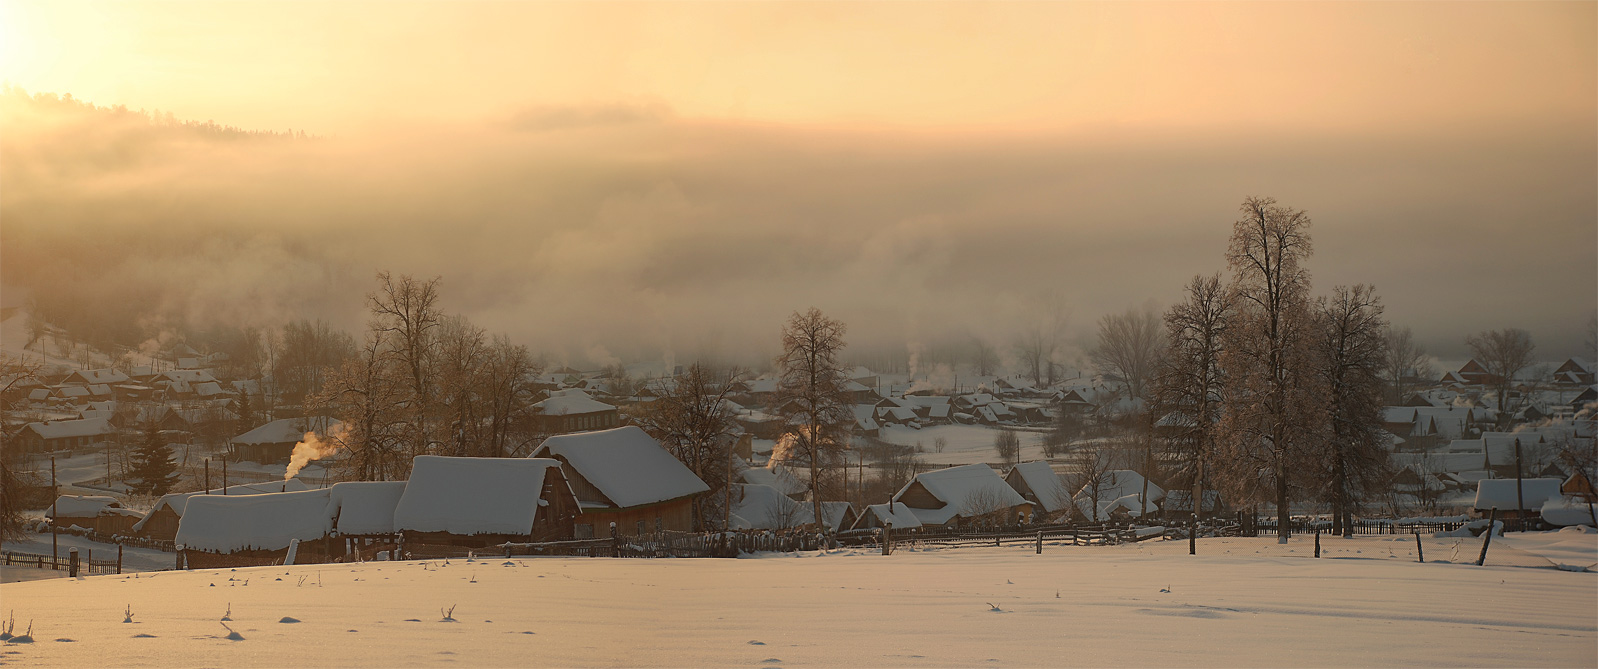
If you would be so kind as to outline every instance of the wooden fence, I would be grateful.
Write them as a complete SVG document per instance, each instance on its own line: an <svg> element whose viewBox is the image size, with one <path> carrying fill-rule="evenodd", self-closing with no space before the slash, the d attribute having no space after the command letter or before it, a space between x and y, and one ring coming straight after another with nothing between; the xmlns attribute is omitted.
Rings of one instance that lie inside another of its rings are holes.
<svg viewBox="0 0 1598 669"><path fill-rule="evenodd" d="M72 567L70 554L57 557L43 555L5 551L3 555L3 564L7 566L33 567L44 569L70 571ZM120 561L95 559L89 554L85 554L79 559L77 567L81 575L121 573Z"/></svg>

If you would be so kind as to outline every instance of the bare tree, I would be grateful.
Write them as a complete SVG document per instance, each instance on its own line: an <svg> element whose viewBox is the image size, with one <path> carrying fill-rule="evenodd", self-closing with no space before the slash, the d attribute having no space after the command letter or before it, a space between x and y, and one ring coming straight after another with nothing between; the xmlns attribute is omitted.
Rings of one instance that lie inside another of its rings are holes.
<svg viewBox="0 0 1598 669"><path fill-rule="evenodd" d="M1021 445L1018 434L1013 429L1000 429L996 435L994 445L995 451L1002 463L1012 466L1019 463Z"/></svg>
<svg viewBox="0 0 1598 669"><path fill-rule="evenodd" d="M1281 206L1274 199L1249 197L1241 206L1243 217L1235 223L1227 256L1238 307L1221 362L1226 383L1227 409L1222 425L1225 470L1218 472L1236 498L1274 499L1278 516L1278 540L1284 544L1289 536L1291 480L1299 475L1305 447L1301 417L1314 406L1309 390L1313 380L1308 344L1312 321L1309 306L1310 273L1302 265L1312 252L1307 213Z"/></svg>
<svg viewBox="0 0 1598 669"><path fill-rule="evenodd" d="M403 403L408 396L403 376L385 351L379 333L371 332L356 356L328 373L323 390L308 399L309 409L333 415L344 424L345 430L326 435L347 456L338 460L341 478L348 480L406 480L412 459L401 453L407 436L408 412Z"/></svg>
<svg viewBox="0 0 1598 669"><path fill-rule="evenodd" d="M839 361L839 354L845 346L844 337L847 328L842 322L828 318L818 309L812 308L803 313L795 312L784 326L782 332L782 354L776 361L779 371L779 414L784 422L785 436L808 461L811 475L810 488L815 517L822 518L822 475L824 468L831 466L847 447L854 419L844 388L848 379Z"/></svg>
<svg viewBox="0 0 1598 669"><path fill-rule="evenodd" d="M377 273L378 290L368 295L368 306L372 317L370 329L381 336L386 349L404 371L410 396L406 401L410 409L413 421L409 437L412 455L425 454L433 443L429 415L434 399L432 376L435 331L441 324L442 316L437 306L439 277L419 281L405 274L396 279L387 270Z"/></svg>
<svg viewBox="0 0 1598 669"><path fill-rule="evenodd" d="M984 339L980 337L974 337L972 341L972 359L977 375L986 377L996 371L999 362L997 353L992 346Z"/></svg>
<svg viewBox="0 0 1598 669"><path fill-rule="evenodd" d="M1506 404L1508 392L1513 385L1515 376L1533 363L1534 344L1529 333L1521 329L1508 328L1503 330L1485 331L1466 337L1466 343L1475 358L1493 378L1491 384L1496 391L1497 405L1501 421L1507 420L1508 408Z"/></svg>
<svg viewBox="0 0 1598 669"><path fill-rule="evenodd" d="M502 335L495 335L485 355L485 364L478 389L482 396L482 402L488 413L486 443L486 454L495 457L515 457L530 445L534 430L530 423L530 410L534 393L531 381L543 372L543 364L533 358L525 346L512 344Z"/></svg>
<svg viewBox="0 0 1598 669"><path fill-rule="evenodd" d="M284 324L279 339L278 350L272 365L272 375L279 387L279 393L285 401L294 404L302 403L305 397L321 390L328 370L339 366L355 354L356 344L350 334L334 329L327 321L302 319Z"/></svg>
<svg viewBox="0 0 1598 669"><path fill-rule="evenodd" d="M1074 469L1069 488L1077 491L1074 496L1077 506L1081 506L1083 498L1087 498L1090 511L1086 515L1091 522L1099 521L1099 502L1104 491L1115 486L1114 463L1113 457L1099 446L1079 449L1071 459Z"/></svg>
<svg viewBox="0 0 1598 669"><path fill-rule="evenodd" d="M734 367L719 375L696 361L672 384L668 384L660 398L634 418L636 423L662 443L665 448L710 486L710 493L694 497L691 508L695 530L701 531L725 524L732 505L730 498L730 469L736 426L728 396L737 382L744 376L743 370ZM717 499L726 501L719 514L713 504Z"/></svg>
<svg viewBox="0 0 1598 669"><path fill-rule="evenodd" d="M961 503L960 514L965 521L971 525L1001 526L1010 525L1014 519L1008 517L1010 508L1000 490L992 488L982 488L970 492Z"/></svg>
<svg viewBox="0 0 1598 669"><path fill-rule="evenodd" d="M1195 276L1189 284L1185 299L1168 310L1165 315L1167 349L1154 382L1152 415L1160 432L1177 456L1178 476L1188 481L1195 504L1191 521L1196 524L1207 483L1208 467L1216 455L1225 388L1221 365L1227 331L1235 310L1233 296L1217 274L1209 277Z"/></svg>
<svg viewBox="0 0 1598 669"><path fill-rule="evenodd" d="M1158 316L1150 309L1132 309L1120 314L1108 314L1100 319L1097 344L1091 353L1092 359L1099 370L1124 384L1128 397L1132 399L1147 399L1148 382L1155 373L1164 343Z"/></svg>
<svg viewBox="0 0 1598 669"><path fill-rule="evenodd" d="M1043 385L1046 380L1053 384L1055 371L1054 359L1060 345L1060 339L1065 326L1065 318L1062 310L1056 307L1038 315L1024 325L1016 340L1015 350L1025 370L1035 384Z"/></svg>
<svg viewBox="0 0 1598 669"><path fill-rule="evenodd" d="M1589 362L1598 362L1598 309L1595 309L1590 315L1586 329L1584 341L1584 352Z"/></svg>
<svg viewBox="0 0 1598 669"><path fill-rule="evenodd" d="M1333 515L1333 532L1352 537L1352 512L1362 498L1381 489L1392 477L1382 419L1382 372L1389 360L1387 329L1380 300L1369 285L1336 286L1330 299L1317 300L1318 331L1313 338L1323 409L1318 416L1320 439L1317 477L1321 501L1330 505Z"/></svg>
<svg viewBox="0 0 1598 669"><path fill-rule="evenodd" d="M20 464L19 457L23 449L17 447L15 439L26 424L21 421L0 421L0 539L12 539L20 537L23 533L22 527L25 521L22 490L24 484L17 470ZM26 363L10 356L0 357L0 407L8 417L13 407L4 398L12 396L12 390L25 381L33 379L42 367L42 363Z"/></svg>
<svg viewBox="0 0 1598 669"><path fill-rule="evenodd" d="M444 454L460 456L479 456L488 454L481 450L489 444L478 434L484 425L482 420L486 407L481 405L480 387L486 372L489 342L487 332L462 316L442 317L434 336L436 397L442 425L448 429L448 437L442 440Z"/></svg>
<svg viewBox="0 0 1598 669"><path fill-rule="evenodd" d="M1410 387L1409 383L1411 379L1429 379L1435 377L1428 353L1424 346L1416 342L1410 327L1390 329L1387 335L1387 354L1385 358L1383 372L1391 390L1388 398L1395 403L1403 401Z"/></svg>

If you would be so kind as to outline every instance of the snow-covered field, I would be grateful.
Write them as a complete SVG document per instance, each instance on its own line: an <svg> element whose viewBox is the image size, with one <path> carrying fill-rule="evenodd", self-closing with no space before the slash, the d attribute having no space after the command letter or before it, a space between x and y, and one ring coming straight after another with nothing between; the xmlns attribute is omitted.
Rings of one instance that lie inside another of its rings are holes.
<svg viewBox="0 0 1598 669"><path fill-rule="evenodd" d="M1598 658L1598 574L1534 568L1413 562L1413 538L1326 539L1327 559L1313 560L1308 538L1281 547L1268 539L1204 539L1197 557L1186 556L1184 541L1111 547L1048 546L1040 557L1028 546L899 552L889 558L859 550L735 560L494 559L177 572L18 583L4 585L4 611L15 611L19 634L32 620L34 643L4 645L4 661L27 666L372 666L376 665L933 666L1245 666L1592 666ZM1598 535L1566 532L1512 537L1505 560L1548 565L1535 551L1554 550L1565 560L1598 558ZM1427 559L1447 561L1452 544L1473 558L1477 540L1430 539ZM220 619L231 610L229 626L243 638L232 642ZM134 622L121 622L130 605Z"/></svg>
<svg viewBox="0 0 1598 669"><path fill-rule="evenodd" d="M950 466L1001 461L994 448L994 441L1000 430L980 425L946 424L917 429L899 426L883 427L878 435L882 440L899 445L915 446L919 443L926 450L920 456L926 464L936 466ZM1042 445L1044 434L1036 431L1016 430L1021 444L1021 461L1044 460ZM934 451L934 443L939 438L945 439L946 445L942 452Z"/></svg>

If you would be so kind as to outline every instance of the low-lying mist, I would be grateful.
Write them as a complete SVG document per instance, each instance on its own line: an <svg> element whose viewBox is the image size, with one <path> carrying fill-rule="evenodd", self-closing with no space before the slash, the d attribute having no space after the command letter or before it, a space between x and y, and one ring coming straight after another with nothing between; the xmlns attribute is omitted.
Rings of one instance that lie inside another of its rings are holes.
<svg viewBox="0 0 1598 669"><path fill-rule="evenodd" d="M1189 276L1218 271L1237 205L1246 195L1267 195L1311 213L1316 247L1311 266L1319 293L1338 283L1374 283L1395 325L1408 326L1441 357L1459 356L1467 331L1516 326L1532 331L1544 358L1575 354L1598 293L1598 176L1591 125L1374 135L1293 136L1222 131L1161 135L1110 126L1042 136L763 126L679 118L657 105L523 109L473 124L398 124L351 136L309 138L242 134L12 93L5 94L0 163L0 257L9 307L17 296L93 313L110 338L126 340L210 324L273 325L308 316L354 331L364 324L363 300L378 269L442 278L443 306L562 362L580 365L667 358L759 363L775 352L781 319L812 304L849 324L851 349L860 355L904 355L907 349L983 338L1002 347L1027 325L1063 314L1069 338L1084 346L1101 314L1173 301Z"/></svg>

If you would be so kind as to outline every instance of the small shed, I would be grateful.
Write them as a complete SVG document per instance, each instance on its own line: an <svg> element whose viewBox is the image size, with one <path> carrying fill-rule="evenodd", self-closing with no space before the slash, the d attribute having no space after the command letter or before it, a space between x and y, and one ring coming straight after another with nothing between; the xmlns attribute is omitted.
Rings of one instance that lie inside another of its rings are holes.
<svg viewBox="0 0 1598 669"><path fill-rule="evenodd" d="M121 504L115 498L108 496L70 495L60 495L53 503L50 510L50 524L59 528L66 528L74 526L87 530L95 530L100 513L107 508L120 508Z"/></svg>

